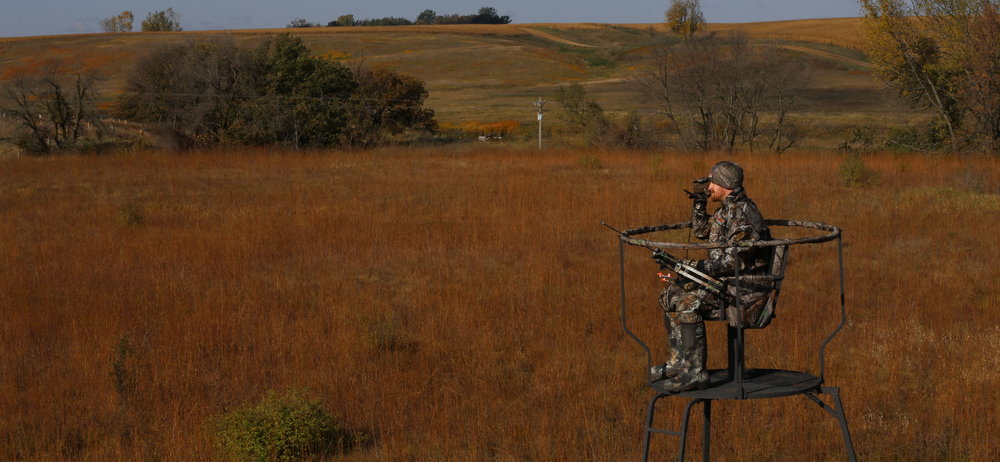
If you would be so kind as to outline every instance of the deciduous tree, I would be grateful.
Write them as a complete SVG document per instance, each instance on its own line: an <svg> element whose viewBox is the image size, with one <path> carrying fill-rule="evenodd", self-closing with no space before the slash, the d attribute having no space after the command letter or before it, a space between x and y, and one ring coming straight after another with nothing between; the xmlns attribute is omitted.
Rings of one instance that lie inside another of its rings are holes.
<svg viewBox="0 0 1000 462"><path fill-rule="evenodd" d="M317 25L311 23L306 19L298 18L291 21L286 27L289 28L305 28L314 27Z"/></svg>
<svg viewBox="0 0 1000 462"><path fill-rule="evenodd" d="M482 7L470 20L471 23L476 24L509 24L511 21L510 17L506 15L502 16L498 14L496 9L492 7Z"/></svg>
<svg viewBox="0 0 1000 462"><path fill-rule="evenodd" d="M253 54L227 40L216 40L210 42L182 44L156 50L138 60L134 71L127 79L123 92L116 101L115 112L118 117L136 121L163 125L189 134L201 145L239 142L245 140L245 102L258 95L261 84L253 67L258 65Z"/></svg>
<svg viewBox="0 0 1000 462"><path fill-rule="evenodd" d="M100 21L102 31L111 33L116 32L131 32L133 28L134 16L131 11L126 10L119 15L104 19Z"/></svg>
<svg viewBox="0 0 1000 462"><path fill-rule="evenodd" d="M431 132L435 130L434 111L423 106L428 94L423 82L413 77L398 73L382 66L370 67L358 62L354 70L354 77L359 87L352 97L342 140L345 145L353 147L370 147L384 143L392 136L411 130Z"/></svg>
<svg viewBox="0 0 1000 462"><path fill-rule="evenodd" d="M704 22L704 17L700 7L700 0L671 0L671 4L665 14L667 24L673 32L683 37L686 42L691 40L695 32L699 30Z"/></svg>
<svg viewBox="0 0 1000 462"><path fill-rule="evenodd" d="M578 83L573 82L567 86L560 86L557 91L556 101L560 103L562 109L559 115L564 120L576 131L588 135L593 143L599 144L609 128L609 122L602 107L596 101L589 97L584 87Z"/></svg>
<svg viewBox="0 0 1000 462"><path fill-rule="evenodd" d="M685 148L698 151L746 149L752 151L762 147L777 153L791 147L796 140L794 128L789 117L806 78L803 66L774 48L755 46L742 34L723 39L696 40L679 46L664 46L657 49L655 55L645 67L634 76L645 96L658 102L661 111L669 120L680 142Z"/></svg>
<svg viewBox="0 0 1000 462"><path fill-rule="evenodd" d="M1000 3L996 0L861 0L866 34L864 44L866 52L875 69L875 75L916 107L932 109L937 115L941 132L953 149L960 149L969 142L982 141L995 151L1000 140L1000 95L1000 77L996 72L1000 66L1000 22L997 11Z"/></svg>
<svg viewBox="0 0 1000 462"><path fill-rule="evenodd" d="M348 27L356 25L355 24L354 14L346 14L338 17L335 21L331 22L328 26L340 26Z"/></svg>
<svg viewBox="0 0 1000 462"><path fill-rule="evenodd" d="M172 8L168 8L164 11L157 11L149 13L146 19L141 22L141 30L144 32L157 32L182 31L179 20L179 16Z"/></svg>
<svg viewBox="0 0 1000 462"><path fill-rule="evenodd" d="M420 13L417 17L416 24L434 24L437 14L434 10L426 9Z"/></svg>
<svg viewBox="0 0 1000 462"><path fill-rule="evenodd" d="M75 148L92 135L100 136L100 122L96 109L95 75L76 69L70 69L60 62L49 62L38 75L22 75L15 78L5 90L13 106L6 111L15 114L28 134L17 143L29 152L42 153Z"/></svg>
<svg viewBox="0 0 1000 462"><path fill-rule="evenodd" d="M358 87L348 68L339 62L312 56L302 39L288 34L283 34L275 37L264 45L262 53L263 64L261 77L264 82L264 96L256 100L256 125L267 128L254 141L258 143L277 143L296 147L305 146L328 146L337 144L346 125L345 121L348 114L348 100Z"/></svg>

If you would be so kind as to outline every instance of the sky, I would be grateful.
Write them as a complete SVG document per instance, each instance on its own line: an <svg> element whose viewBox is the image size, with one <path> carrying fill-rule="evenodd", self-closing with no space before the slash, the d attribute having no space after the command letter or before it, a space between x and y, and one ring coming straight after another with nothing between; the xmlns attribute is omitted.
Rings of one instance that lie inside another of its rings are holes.
<svg viewBox="0 0 1000 462"><path fill-rule="evenodd" d="M474 14L483 6L492 6L499 14L510 16L514 23L554 22L559 23L593 22L606 23L661 23L670 0L482 0L473 3L466 0L421 0L417 2L403 0L0 0L0 37L67 34L100 32L99 20L114 16L125 10L133 11L136 30L149 13L172 8L179 16L183 30L207 30L261 28L282 28L296 18L323 25L343 14L353 14L356 19L403 17L413 21L422 10L431 9L440 14ZM750 22L813 18L854 17L859 15L858 0L701 0L701 6L707 22Z"/></svg>

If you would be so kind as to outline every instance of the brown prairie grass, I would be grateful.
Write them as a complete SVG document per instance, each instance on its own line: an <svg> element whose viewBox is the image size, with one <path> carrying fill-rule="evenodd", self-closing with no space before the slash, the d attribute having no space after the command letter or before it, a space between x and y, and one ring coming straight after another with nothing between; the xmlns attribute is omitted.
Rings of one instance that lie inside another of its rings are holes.
<svg viewBox="0 0 1000 462"><path fill-rule="evenodd" d="M828 18L746 23L711 23L706 25L705 30L709 32L726 32L736 30L741 31L758 40L779 40L802 41L828 44L857 50L861 48L863 18Z"/></svg>
<svg viewBox="0 0 1000 462"><path fill-rule="evenodd" d="M646 401L643 352L622 333L618 321L617 240L599 222L625 227L685 221L689 204L680 190L721 156L609 151L384 150L363 153L223 151L188 154L7 159L0 171L0 402L0 460L203 460L214 456L210 423L215 415L284 388L308 389L349 429L370 435L371 443L344 455L343 460L638 460ZM858 453L865 460L993 460L1000 447L996 389L1000 384L997 226L1000 167L996 158L874 155L864 159L880 182L865 189L848 189L836 180L841 154L788 154L780 156L738 156L748 173L748 190L769 217L826 221L844 228L849 323L827 352L827 384L840 386ZM712 453L726 460L843 460L843 447L834 420L805 398L716 404ZM816 370L817 347L837 321L836 249L828 244L794 248L777 320L765 330L749 333L749 366ZM627 255L632 323L661 356L662 333L655 300L659 288L646 250L634 248ZM710 367L722 367L723 328L710 324ZM654 438L653 460L669 459L677 441L661 435ZM659 424L676 426L681 403L665 400Z"/></svg>

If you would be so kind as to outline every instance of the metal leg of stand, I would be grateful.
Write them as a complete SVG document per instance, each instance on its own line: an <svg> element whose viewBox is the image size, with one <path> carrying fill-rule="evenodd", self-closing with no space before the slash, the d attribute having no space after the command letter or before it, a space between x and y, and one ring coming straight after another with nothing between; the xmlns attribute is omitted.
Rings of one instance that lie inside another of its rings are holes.
<svg viewBox="0 0 1000 462"><path fill-rule="evenodd" d="M845 443L845 446L850 462L856 462L856 455L846 418L838 387L823 387L823 392L832 395L837 411L838 411L836 417L838 418Z"/></svg>
<svg viewBox="0 0 1000 462"><path fill-rule="evenodd" d="M702 442L703 446L702 448L703 462L710 462L711 428L711 400L706 400L703 404L703 433Z"/></svg>
<svg viewBox="0 0 1000 462"><path fill-rule="evenodd" d="M805 396L815 402L820 406L829 414L838 420L844 441L848 458L850 462L856 462L856 455L850 433L839 392L839 387L821 387L820 394L828 394L832 396L835 407L834 409L821 400L813 393L807 393Z"/></svg>
<svg viewBox="0 0 1000 462"><path fill-rule="evenodd" d="M679 434L680 439L679 454L678 462L684 462L686 451L686 439L692 407L699 402L705 402L706 400L699 398L695 398L689 402L684 411L684 415L681 430Z"/></svg>
<svg viewBox="0 0 1000 462"><path fill-rule="evenodd" d="M655 406L658 400L662 398L671 395L665 394L657 394L650 402L647 414L645 434L644 438L643 461L648 461L649 456L650 442L652 433L660 433L680 437L679 452L679 460L683 462L686 454L686 441L692 408L695 404L703 403L703 411L705 418L703 438L703 457L707 462L708 458L710 416L711 410L710 406L711 400L700 398L691 399L685 408L680 431L676 432L672 431L653 428L653 423L655 411Z"/></svg>
<svg viewBox="0 0 1000 462"><path fill-rule="evenodd" d="M651 434L653 431L652 425L655 411L655 405L658 400L666 395L658 393L650 402L647 413L646 426L645 430L644 443L643 462L648 461L650 445Z"/></svg>

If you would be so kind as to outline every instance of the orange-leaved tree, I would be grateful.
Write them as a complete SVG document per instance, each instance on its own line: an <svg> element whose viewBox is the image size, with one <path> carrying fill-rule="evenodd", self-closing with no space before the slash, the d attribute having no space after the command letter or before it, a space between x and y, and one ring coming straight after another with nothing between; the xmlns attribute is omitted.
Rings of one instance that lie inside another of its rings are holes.
<svg viewBox="0 0 1000 462"><path fill-rule="evenodd" d="M997 46L1000 41L1000 23L997 0L862 0L865 33L864 49L875 69L874 75L917 107L932 109L938 117L938 123L928 136L948 143L953 150L977 143L983 143L991 150L996 150L1000 141L1000 78L1000 53Z"/></svg>

